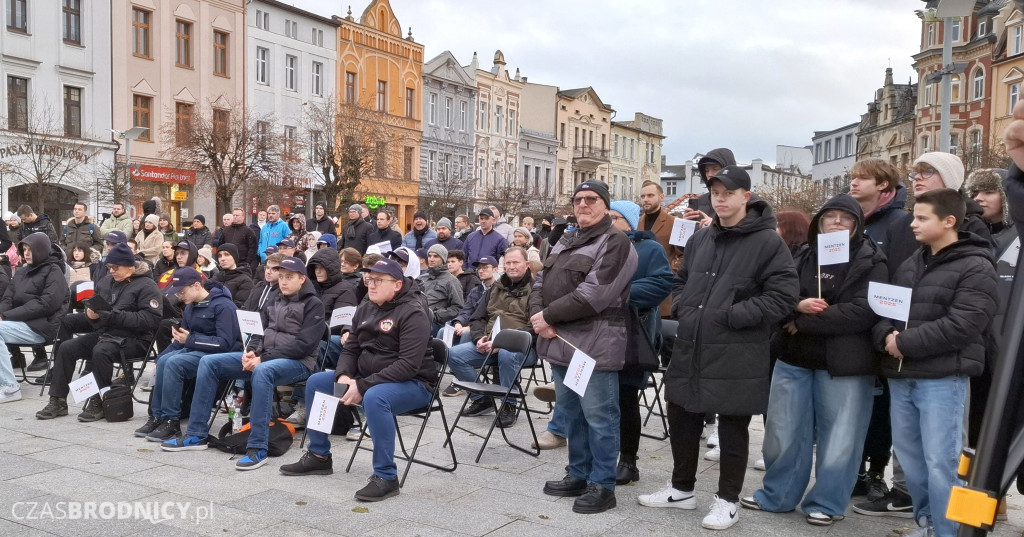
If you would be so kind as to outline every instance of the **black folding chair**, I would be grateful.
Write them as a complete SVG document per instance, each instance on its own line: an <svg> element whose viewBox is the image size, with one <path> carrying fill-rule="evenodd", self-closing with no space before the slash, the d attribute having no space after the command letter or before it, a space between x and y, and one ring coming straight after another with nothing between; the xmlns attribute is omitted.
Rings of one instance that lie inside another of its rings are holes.
<svg viewBox="0 0 1024 537"><path fill-rule="evenodd" d="M115 378L117 375L117 370L120 369L128 380L132 389L132 398L137 402L143 404L149 404L149 396L145 399L136 396L136 392L146 368L151 361L155 362L158 353L156 347L156 339L155 336L147 340L142 340L145 349L141 355L137 356L128 356L122 352L122 363L115 365Z"/></svg>
<svg viewBox="0 0 1024 537"><path fill-rule="evenodd" d="M663 365L655 372L649 372L646 388L641 391L641 405L647 412L642 425L646 427L651 417L656 416L660 419L662 427L662 433L657 435L641 432L641 436L657 440L666 440L669 436L666 415L661 397L664 386L664 375L667 370L667 366ZM678 321L662 319L660 332L663 341L675 340L678 328ZM650 388L654 389L653 397L649 400L645 391Z"/></svg>
<svg viewBox="0 0 1024 537"><path fill-rule="evenodd" d="M507 388L497 384L484 382L487 368L498 368L498 350L503 349L510 352L521 353L525 357L529 355L532 347L532 336L529 332L508 329L500 331L492 342L492 349L485 358L476 382L468 382L456 380L453 383L468 394L479 394L490 398L494 411L494 416L476 458L478 463L498 422L500 412L498 400L514 399L516 403L516 413L524 412L533 440L534 447L538 444L536 432L530 416L531 411L526 401L527 392L519 385L522 362L516 370L514 377ZM539 448L529 449L513 443L508 437L504 427L498 427L506 443L512 448L536 457L541 453ZM452 427L457 428L463 412L471 398L467 395Z"/></svg>
<svg viewBox="0 0 1024 537"><path fill-rule="evenodd" d="M419 464L447 472L452 472L456 469L458 464L451 438L453 427L449 429L443 406L443 399L440 394L440 388L442 379L447 366L448 356L448 349L442 340L433 337L430 341L430 347L436 367L436 376L430 402L425 407L400 414L402 416L414 416L422 419L417 436L410 454L406 449L397 418L395 415L396 435L403 455L394 457L407 461L406 466L399 483L400 487L404 487L404 483L413 462ZM436 412L440 414L445 434L445 441L444 445L448 447L452 461L451 465L446 466L420 459L415 458L422 437L431 415ZM362 446L362 442L366 435L366 423L361 426L361 434L353 450L345 472L350 471L356 455L360 449L368 451L373 449Z"/></svg>

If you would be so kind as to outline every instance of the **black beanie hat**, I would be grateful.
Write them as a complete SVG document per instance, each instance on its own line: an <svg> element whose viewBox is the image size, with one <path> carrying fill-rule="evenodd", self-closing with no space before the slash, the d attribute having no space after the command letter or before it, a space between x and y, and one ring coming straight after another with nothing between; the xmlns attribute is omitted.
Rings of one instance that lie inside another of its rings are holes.
<svg viewBox="0 0 1024 537"><path fill-rule="evenodd" d="M574 196L581 191L591 191L599 195L604 201L606 208L610 206L610 198L607 184L601 181L592 179L582 183L575 188L572 195Z"/></svg>
<svg viewBox="0 0 1024 537"><path fill-rule="evenodd" d="M224 243L218 247L218 253L222 251L230 254L233 258L237 266L239 262L239 253L236 245L229 243Z"/></svg>
<svg viewBox="0 0 1024 537"><path fill-rule="evenodd" d="M204 216L200 214L198 214L192 219L195 220L199 220L204 226L206 223L206 221Z"/></svg>

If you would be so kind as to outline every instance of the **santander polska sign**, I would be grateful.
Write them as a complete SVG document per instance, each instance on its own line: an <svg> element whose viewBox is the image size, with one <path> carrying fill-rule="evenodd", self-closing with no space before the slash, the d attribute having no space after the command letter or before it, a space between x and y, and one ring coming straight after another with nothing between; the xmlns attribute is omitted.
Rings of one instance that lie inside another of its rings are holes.
<svg viewBox="0 0 1024 537"><path fill-rule="evenodd" d="M192 170L186 170L144 165L132 166L131 175L134 179L193 185L196 183L196 172Z"/></svg>

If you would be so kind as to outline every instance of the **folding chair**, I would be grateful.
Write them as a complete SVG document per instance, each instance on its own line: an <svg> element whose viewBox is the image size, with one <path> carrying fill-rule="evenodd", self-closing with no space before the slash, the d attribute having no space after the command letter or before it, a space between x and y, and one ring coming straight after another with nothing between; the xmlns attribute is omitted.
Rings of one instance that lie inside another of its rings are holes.
<svg viewBox="0 0 1024 537"><path fill-rule="evenodd" d="M443 406L443 399L440 394L443 376L447 366L448 356L448 348L441 339L431 338L430 347L436 367L436 376L430 402L425 407L400 414L402 416L413 416L422 418L418 433L413 445L411 453L407 452L396 415L394 418L397 438L403 455L395 457L407 461L406 467L398 484L402 488L413 462L419 464L447 472L454 472L458 464L451 437L454 426L449 429ZM452 462L450 466L444 466L428 461L414 458L430 417L435 412L440 414L445 434L445 444L449 449ZM353 450L345 472L349 472L356 455L360 449L368 451L373 449L362 446L362 442L366 435L366 425L363 423L359 440Z"/></svg>
<svg viewBox="0 0 1024 537"><path fill-rule="evenodd" d="M137 402L143 404L149 404L149 396L145 400L136 396L136 391L147 366L152 360L154 363L158 353L156 349L156 340L155 336L147 340L143 340L145 349L141 357L130 357L126 356L122 352L122 363L115 365L115 377L118 369L122 370L128 379L132 389L132 398Z"/></svg>
<svg viewBox="0 0 1024 537"><path fill-rule="evenodd" d="M454 381L455 385L461 388L468 394L477 394L489 397L494 408L494 417L477 455L475 462L479 461L498 421L500 411L497 398L516 400L517 412L524 411L530 429L534 446L538 444L536 432L530 416L531 410L526 402L526 393L519 384L519 376L522 369L522 362L517 370L508 388L495 384L483 382L486 376L486 370L490 367L498 368L498 350L503 349L510 352L522 353L526 357L532 348L532 335L526 331L506 329L499 332L492 342L492 349L485 358L476 382ZM499 427L506 443L512 448L536 457L540 454L540 448L528 449L514 443L508 438L505 427ZM452 427L454 429L458 427L458 423L462 416L462 412L470 401L470 397L467 395Z"/></svg>
<svg viewBox="0 0 1024 537"><path fill-rule="evenodd" d="M657 440L666 440L669 436L666 415L661 399L661 395L664 387L664 375L667 370L667 366L659 366L658 372L650 372L646 388L640 392L641 396L641 405L648 411L642 425L646 427L651 417L656 416L660 419L662 426L662 434L656 435L641 432L641 436ZM662 319L660 333L663 341L674 340L678 329L678 322L674 320L668 320ZM652 399L647 399L646 390L650 388L654 388L654 394Z"/></svg>

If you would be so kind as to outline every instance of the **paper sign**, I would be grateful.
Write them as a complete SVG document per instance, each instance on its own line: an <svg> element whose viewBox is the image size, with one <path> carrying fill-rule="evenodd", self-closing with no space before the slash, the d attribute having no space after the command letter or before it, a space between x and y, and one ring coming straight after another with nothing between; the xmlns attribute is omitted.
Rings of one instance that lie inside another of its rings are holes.
<svg viewBox="0 0 1024 537"><path fill-rule="evenodd" d="M321 392L316 392L313 402L307 409L307 428L321 432L329 435L332 431L334 423L334 417L340 403L340 399Z"/></svg>
<svg viewBox="0 0 1024 537"><path fill-rule="evenodd" d="M695 232L696 228L697 222L693 220L689 220L681 218L675 218L673 224L673 226L669 240L670 244L682 247L685 247L686 243Z"/></svg>
<svg viewBox="0 0 1024 537"><path fill-rule="evenodd" d="M1018 236L1014 241L1007 249L999 259L999 262L1007 263L1011 267L1015 267L1019 258L1020 250L1020 239Z"/></svg>
<svg viewBox="0 0 1024 537"><path fill-rule="evenodd" d="M260 335L264 334L261 317L259 312L253 312L241 310L237 310L237 315L241 334Z"/></svg>
<svg viewBox="0 0 1024 537"><path fill-rule="evenodd" d="M79 403L100 392L94 376L92 372L69 383L69 388L75 403Z"/></svg>
<svg viewBox="0 0 1024 537"><path fill-rule="evenodd" d="M873 312L882 317L907 322L909 317L912 292L911 288L897 286L869 281L868 296L869 304Z"/></svg>
<svg viewBox="0 0 1024 537"><path fill-rule="evenodd" d="M500 316L496 317L490 336L490 341L493 342L498 334L501 330L500 320Z"/></svg>
<svg viewBox="0 0 1024 537"><path fill-rule="evenodd" d="M819 234L817 238L818 252L818 264L821 266L845 263L849 262L849 250L850 238L849 231L841 230L836 232Z"/></svg>
<svg viewBox="0 0 1024 537"><path fill-rule="evenodd" d="M333 310L330 320L330 327L332 328L337 326L348 325L352 325L352 319L357 308L353 306L346 306L344 307L340 307Z"/></svg>
<svg viewBox="0 0 1024 537"><path fill-rule="evenodd" d="M390 241L382 241L382 242L374 244L379 250L381 254L386 254L392 251L392 249Z"/></svg>
<svg viewBox="0 0 1024 537"><path fill-rule="evenodd" d="M576 349L569 364L564 381L565 386L583 397L591 376L596 364L596 361L580 350Z"/></svg>
<svg viewBox="0 0 1024 537"><path fill-rule="evenodd" d="M442 330L442 340L448 348L452 348L455 334L455 327L450 325L445 325Z"/></svg>

